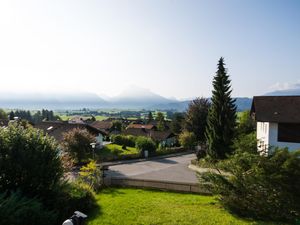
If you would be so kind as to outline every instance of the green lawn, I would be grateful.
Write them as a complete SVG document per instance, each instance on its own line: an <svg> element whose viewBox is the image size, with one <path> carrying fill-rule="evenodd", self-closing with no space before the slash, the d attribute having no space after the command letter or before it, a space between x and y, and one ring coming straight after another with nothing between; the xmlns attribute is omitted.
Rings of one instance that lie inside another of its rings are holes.
<svg viewBox="0 0 300 225"><path fill-rule="evenodd" d="M127 145L126 149L122 149L122 146L121 145L113 144L109 144L105 146L104 149L105 151L105 149L111 152L117 151L119 155L135 154L139 152L138 151L135 147L128 147Z"/></svg>
<svg viewBox="0 0 300 225"><path fill-rule="evenodd" d="M127 146L126 149L122 149L122 146L120 145L114 144L111 144L104 146L104 148L97 150L96 155L98 160L104 161L119 160L124 159L124 157L132 157L132 154L137 154L132 158L137 158L138 156L138 151L136 148Z"/></svg>
<svg viewBox="0 0 300 225"><path fill-rule="evenodd" d="M69 116L65 114L56 114L64 121L66 121L73 118L74 117L76 116ZM95 120L101 121L106 119L109 117L99 115L94 117L97 119ZM90 116L79 116L84 119L88 119L92 117Z"/></svg>
<svg viewBox="0 0 300 225"><path fill-rule="evenodd" d="M191 194L186 194L137 189L127 189L107 188L97 195L97 201L99 208L90 213L89 216L88 225L142 225L220 225L249 224L257 225L260 224L275 224L273 223L266 223L242 219L230 214L221 207L214 199L214 197Z"/></svg>

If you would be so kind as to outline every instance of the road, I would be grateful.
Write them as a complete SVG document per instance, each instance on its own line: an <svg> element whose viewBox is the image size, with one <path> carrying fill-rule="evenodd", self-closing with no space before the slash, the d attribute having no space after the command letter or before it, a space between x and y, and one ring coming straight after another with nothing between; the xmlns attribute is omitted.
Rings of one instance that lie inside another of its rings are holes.
<svg viewBox="0 0 300 225"><path fill-rule="evenodd" d="M142 179L170 181L192 183L198 183L197 177L195 172L189 169L188 166L193 158L195 160L195 154L186 154L188 155L175 156L167 158L149 160L140 162L133 162L129 163L110 166L108 171L106 172L107 176L116 177L127 177L131 178Z"/></svg>

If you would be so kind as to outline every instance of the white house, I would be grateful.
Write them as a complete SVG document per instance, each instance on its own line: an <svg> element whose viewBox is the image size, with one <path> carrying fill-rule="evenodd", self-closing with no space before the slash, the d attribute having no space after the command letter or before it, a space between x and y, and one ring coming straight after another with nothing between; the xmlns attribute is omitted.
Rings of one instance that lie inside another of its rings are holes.
<svg viewBox="0 0 300 225"><path fill-rule="evenodd" d="M267 153L273 147L287 147L291 151L300 149L300 96L254 96L251 109L251 114L257 122L257 129L258 151Z"/></svg>

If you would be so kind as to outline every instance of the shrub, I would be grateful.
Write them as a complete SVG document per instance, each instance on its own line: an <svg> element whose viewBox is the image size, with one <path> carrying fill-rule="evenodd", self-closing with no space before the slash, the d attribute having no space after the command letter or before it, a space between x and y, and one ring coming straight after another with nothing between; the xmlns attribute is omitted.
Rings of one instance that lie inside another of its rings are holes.
<svg viewBox="0 0 300 225"><path fill-rule="evenodd" d="M122 135L113 135L112 134L111 139L114 144L121 145L125 145L131 147L135 147L135 145L136 137L131 135L126 136Z"/></svg>
<svg viewBox="0 0 300 225"><path fill-rule="evenodd" d="M80 177L79 177L81 181L89 186L94 190L99 190L99 189L102 185L102 174L95 161L91 161L90 163L85 166L82 166L79 173Z"/></svg>
<svg viewBox="0 0 300 225"><path fill-rule="evenodd" d="M91 143L95 142L95 137L92 135L85 129L74 128L74 129L70 131L65 133L63 136L63 142L62 144L65 151L70 153L75 160L79 163L81 163L84 158L85 160L92 151L92 148L90 144Z"/></svg>
<svg viewBox="0 0 300 225"><path fill-rule="evenodd" d="M28 128L26 129L20 126L11 125L6 128L0 128L0 192L4 192L8 190L13 192L19 190L25 195L30 197L40 197L47 196L48 192L54 188L60 181L63 174L63 170L59 156L57 146L53 138L46 136L39 130L32 128Z"/></svg>
<svg viewBox="0 0 300 225"><path fill-rule="evenodd" d="M154 141L150 138L145 138L147 137L139 136L141 137L137 137L136 142L136 147L141 153L146 150L148 151L151 156L152 153L152 155L154 154L156 150L156 146Z"/></svg>
<svg viewBox="0 0 300 225"><path fill-rule="evenodd" d="M57 220L56 224L61 224L61 221L63 221L70 217L76 210L86 213L93 209L97 207L95 199L95 195L92 189L87 185L81 182L76 182L68 183L66 182L56 187L56 189L49 193L48 197L46 200L45 205L49 208L56 212L57 216Z"/></svg>
<svg viewBox="0 0 300 225"><path fill-rule="evenodd" d="M32 199L22 196L20 192L11 193L8 197L6 194L0 194L0 224L19 225L39 225L41 224L50 225L54 224L57 216L53 211L50 211L44 208L42 203L37 199Z"/></svg>
<svg viewBox="0 0 300 225"><path fill-rule="evenodd" d="M253 133L246 134L242 134L240 135L234 140L233 147L235 150L236 151L245 151L251 153L258 153L257 149L257 145L256 132L251 132Z"/></svg>
<svg viewBox="0 0 300 225"><path fill-rule="evenodd" d="M262 219L283 220L293 220L300 217L300 150L295 152L290 152L286 149L276 149L273 154L267 157L256 154L252 154L248 152L240 152L235 154L221 164L221 168L231 173L230 177L213 173L207 173L201 176L201 180L207 182L206 187L210 188L215 194L219 194L221 203L230 210L240 215Z"/></svg>
<svg viewBox="0 0 300 225"><path fill-rule="evenodd" d="M123 136L121 135L112 135L111 137L111 141L115 144L122 145L123 141Z"/></svg>
<svg viewBox="0 0 300 225"><path fill-rule="evenodd" d="M196 148L195 147L197 143L195 134L191 132L185 131L183 132L179 135L179 140L180 144L185 148L190 149Z"/></svg>

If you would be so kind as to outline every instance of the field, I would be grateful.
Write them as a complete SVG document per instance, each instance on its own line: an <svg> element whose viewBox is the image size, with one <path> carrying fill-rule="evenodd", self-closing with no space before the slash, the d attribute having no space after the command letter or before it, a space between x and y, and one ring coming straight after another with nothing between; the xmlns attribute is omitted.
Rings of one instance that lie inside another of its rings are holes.
<svg viewBox="0 0 300 225"><path fill-rule="evenodd" d="M153 225L215 225L219 224L224 225L229 225L264 224L276 224L274 223L267 223L239 218L225 211L216 201L214 197L191 194L187 194L138 189L125 189L107 188L97 195L97 203L100 209L95 209L89 216L88 225Z"/></svg>

